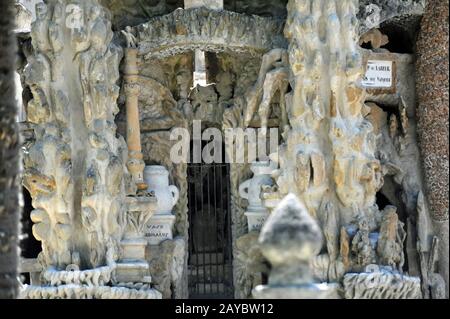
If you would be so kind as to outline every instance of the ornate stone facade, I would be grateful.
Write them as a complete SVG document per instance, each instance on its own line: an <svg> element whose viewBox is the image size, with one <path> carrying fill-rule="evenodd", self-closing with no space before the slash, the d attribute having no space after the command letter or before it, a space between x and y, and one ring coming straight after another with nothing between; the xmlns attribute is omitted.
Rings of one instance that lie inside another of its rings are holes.
<svg viewBox="0 0 450 319"><path fill-rule="evenodd" d="M424 9L424 1L394 1L320 0L291 0L281 5L272 1L238 3L232 9L229 0L212 7L163 1L141 13L117 1L50 0L38 6L30 34L32 50L23 53L29 63L21 71L33 99L25 101L29 126L34 134L25 145L23 183L33 197L33 235L43 244L37 263L41 282L24 287L23 298L188 298L194 255L192 248L198 238L189 232L195 222L191 202L202 202L189 186L198 182L189 180L189 163L174 163L170 152L177 142L170 137L175 127L194 134L196 121L201 121L201 131L213 127L224 133L231 129L258 129L267 143L274 139L279 143L278 151L245 163L227 163L225 205L215 207L230 215L229 221L215 221L218 232L231 231L226 245L232 257L230 285L236 298L279 298L439 298L445 295L445 268L449 266L438 247L448 247L448 237L437 232L433 222L441 220L449 208L427 183L433 176L426 160L424 179L417 135L414 58L413 54L389 51L390 34L383 32L398 19L407 31ZM379 64L388 72L387 85L370 85L368 65ZM168 236L154 241L148 240L152 225ZM427 135L427 116L419 117L421 142ZM206 75L202 85L194 85L200 66ZM204 291L221 285L211 280L201 283ZM238 142L225 140L225 149L229 154ZM227 258L225 249L215 253L216 260ZM150 172L151 168L164 175L162 180ZM241 151L249 158L250 150L247 144ZM213 264L203 275L212 277ZM209 246L202 258L212 256ZM428 147L420 148L427 160ZM271 130L275 127L280 134L273 136Z"/></svg>

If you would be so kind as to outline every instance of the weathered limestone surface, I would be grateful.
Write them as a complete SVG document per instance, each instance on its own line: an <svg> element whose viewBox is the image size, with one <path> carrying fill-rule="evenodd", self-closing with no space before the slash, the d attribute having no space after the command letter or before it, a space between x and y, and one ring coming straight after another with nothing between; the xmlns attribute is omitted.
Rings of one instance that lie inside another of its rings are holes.
<svg viewBox="0 0 450 319"><path fill-rule="evenodd" d="M420 17L424 9L424 0L367 1L345 0L289 0L286 25L278 18L286 16L284 2L235 1L237 8L224 0L224 10L201 8L182 9L182 1L158 1L155 6L145 2L142 11L136 0L118 1L97 0L79 4L84 23L77 25L77 10L66 10L73 1L51 1L46 6L40 6L31 32L33 48L25 74L34 99L28 104L28 119L36 134L26 153L24 183L34 198L34 233L44 246L40 259L44 267L44 288L28 287L23 297L97 298L106 297L162 297L150 286L149 267L155 285L164 298L187 298L188 189L186 164L175 164L170 161L170 129L176 127L192 128L192 120L202 120L205 126L228 128L261 127L265 133L271 126L280 128L282 144L278 153L270 156L277 166L268 183L247 200L239 196L239 185L251 176L249 164L232 164L230 172L235 295L246 298L268 270L256 233L248 233L245 206L265 205L264 214L272 212L277 203L291 192L301 199L309 215L318 222L324 239L311 256L311 269L301 266L293 272L283 265L297 255L267 256L275 266L269 284L284 284L318 281L342 283L347 298L406 297L440 298L448 285L448 130L448 102L448 73L434 48L439 48L448 61L448 51L428 41L440 41L433 30L443 27L448 37L448 24L435 25L437 5L430 6L419 43L419 133L428 189L424 189L416 140L414 59L412 55L390 53L380 47L389 40L375 26L396 20ZM176 217L174 235L179 237L148 248L144 262L145 242L138 237L151 214L151 200L136 196L136 187L145 192L142 174L144 164L165 166L169 171L170 182L180 189L180 199L173 210ZM363 90L359 84L366 59L386 59L395 61L395 87L388 91ZM194 57L193 51L207 50L208 86L192 90ZM298 286L272 291L271 297L332 296L316 285L311 295L299 294ZM141 259L132 272L147 277L140 282L121 283L114 274L130 271L129 256ZM120 60L122 54L119 43L127 47L123 73L124 83L119 102L123 110L116 120ZM371 43L375 50L361 50L358 46L360 33ZM366 284L372 277L384 282L373 289ZM302 238L291 238L295 245L279 245L292 252ZM116 137L116 121L122 135L128 130L128 146L122 137ZM338 284L328 284L333 296L337 296ZM431 91L427 83L431 75L437 79ZM279 236L289 236L289 227L282 227ZM402 285L397 291L392 282L399 278ZM376 264L382 269L375 272L366 268ZM376 204L381 195L389 204ZM112 23L118 31L113 41ZM137 206L138 197L147 203ZM98 3L112 9L112 15ZM250 12L260 13L256 16L241 14ZM255 290L256 294L266 294L264 290Z"/></svg>
<svg viewBox="0 0 450 319"><path fill-rule="evenodd" d="M29 32L31 27L32 18L32 14L23 4L19 3L15 3L15 32Z"/></svg>
<svg viewBox="0 0 450 319"><path fill-rule="evenodd" d="M446 294L448 299L449 272L448 235L449 199L448 195L449 189L449 98L449 76L448 69L449 65L448 40L449 31L448 20L449 5L447 1L429 1L422 21L417 44L417 90L418 98L417 111L419 140L425 174L426 190L430 206L430 211L437 234L440 238L439 269L446 282Z"/></svg>
<svg viewBox="0 0 450 319"><path fill-rule="evenodd" d="M32 194L35 211L31 214L35 225L32 230L37 239L42 241L43 251L41 256L43 263L63 269L77 260L81 268L99 266L117 259L119 239L121 235L120 226L124 208L124 188L123 177L125 173L123 162L126 157L126 146L123 139L117 139L115 135L114 115L118 110L115 103L119 89L115 84L119 76L118 70L109 66L118 64L121 54L120 49L110 43L112 35L105 11L96 3L81 5L83 14L90 19L89 25L73 25L73 29L65 27L67 3L55 2L48 5L40 4L37 10L37 20L33 23L32 36L34 52L25 71L34 99L28 104L28 119L34 126L36 141L26 153L25 162L24 184Z"/></svg>
<svg viewBox="0 0 450 319"><path fill-rule="evenodd" d="M185 8L184 4L184 0L160 0L156 1L128 0L100 0L105 7L109 8L113 15L112 23L115 30L119 30L123 29L127 26L135 26L139 24L144 23L154 17L165 15L170 13L178 8ZM225 10L252 15L257 15L265 17L271 17L284 18L286 15L286 6L287 0L269 0L265 1L253 0L224 0L223 5ZM211 1L202 1L209 5Z"/></svg>
<svg viewBox="0 0 450 319"><path fill-rule="evenodd" d="M351 265L346 266L358 268L369 262L374 254L370 247L368 236L380 226L375 220L375 215L380 214L375 204L375 194L383 184L379 161L375 157L375 138L371 124L365 118L364 91L359 88L357 82L362 72L362 57L357 45L356 1L321 2L297 1L290 1L288 7L288 19L285 30L285 34L289 41L290 84L294 90L286 95L286 105L289 122L289 126L283 135L285 143L280 147L279 158L280 170L275 174L281 197L293 190L305 204L310 214L321 222L326 242L326 254L318 257L328 277L338 279L346 270L343 261L347 258L340 249L340 231L343 226L348 236L354 237L348 245L353 249ZM319 28L320 21L326 21L326 28ZM351 232L354 226L357 232Z"/></svg>
<svg viewBox="0 0 450 319"><path fill-rule="evenodd" d="M359 9L358 18L360 21L359 34L363 34L373 28L379 27L383 22L400 17L415 16L419 17L423 14L425 7L426 0L359 0Z"/></svg>
<svg viewBox="0 0 450 319"><path fill-rule="evenodd" d="M398 174L397 182L405 189L404 202L391 201L402 209L400 216L396 206L377 207L376 195L383 187L386 174L395 174L393 161L398 161L379 141L381 129L388 120L378 117L383 114L366 102L367 94L360 86L364 56L358 45L357 1L290 1L288 7L288 17L285 34L289 42L289 80L292 91L286 95L286 109L288 120L282 136L284 141L278 154L274 154L270 157L279 162L279 170L272 174L278 185L278 196L282 197L293 191L304 203L310 214L320 222L325 241L324 246L312 260L313 273L319 280L340 282L346 272L362 272L371 263L387 266L402 273L406 258L403 252L406 237L405 224L400 220L405 206L408 214L415 215L417 194L421 189L421 180L415 165L402 163L411 175ZM405 90L400 90L388 98L399 104L398 117L392 116L391 135L400 155L407 162L412 155L419 159L413 133L411 138L408 108L402 95ZM408 104L415 99L407 95ZM416 266L420 262L416 256Z"/></svg>
<svg viewBox="0 0 450 319"><path fill-rule="evenodd" d="M359 273L349 273L344 276L343 284L344 286L346 299L421 299L422 297L420 286L420 279L417 277L410 277L391 270L388 268L384 268L378 269L379 267L373 264L373 266L379 270Z"/></svg>
<svg viewBox="0 0 450 319"><path fill-rule="evenodd" d="M154 245L148 247L147 252L147 260L149 261L150 271L153 274L152 279L156 289L161 292L162 298L167 299L175 298L176 299L184 298L187 294L186 287L183 283L182 277L183 275L186 256L185 242L182 237L178 237L172 240L166 240L156 246Z"/></svg>
<svg viewBox="0 0 450 319"><path fill-rule="evenodd" d="M178 9L167 15L153 18L148 22L134 27L139 43L139 54L147 58L161 58L197 49L212 52L229 52L261 54L274 47L279 47L285 44L281 33L282 29L282 21L255 16L249 16L228 11L219 11L201 7L183 10Z"/></svg>
<svg viewBox="0 0 450 319"><path fill-rule="evenodd" d="M25 154L24 184L30 192L35 210L30 214L34 223L33 234L43 244L39 259L45 270L43 287L27 286L23 292L23 297L76 298L105 298L136 297L157 298L161 295L144 284L138 291L125 287L107 287L108 283L116 284L115 271L124 264L115 264L122 254L122 234L134 227L138 234L142 219L151 214L151 201L142 205L126 199L126 195L133 195L133 187L125 187L131 182L126 166L128 149L124 139L116 135L115 116L119 110L116 101L119 95L119 88L116 83L119 78L119 62L122 56L121 48L112 43L113 34L108 12L97 2L48 1L48 4L39 4L37 8L37 20L32 24L31 37L34 51L24 72L34 98L28 105L28 120L35 131L35 141L30 144ZM145 209L147 214L138 214ZM140 217L134 218L136 212Z"/></svg>

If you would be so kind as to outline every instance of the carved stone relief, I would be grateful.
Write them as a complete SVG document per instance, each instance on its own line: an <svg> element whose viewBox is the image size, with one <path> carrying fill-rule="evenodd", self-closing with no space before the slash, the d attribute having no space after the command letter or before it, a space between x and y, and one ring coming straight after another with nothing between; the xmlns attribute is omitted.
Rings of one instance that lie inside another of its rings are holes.
<svg viewBox="0 0 450 319"><path fill-rule="evenodd" d="M23 73L33 98L27 105L28 121L35 138L28 142L24 160L24 184L33 198L33 234L42 243L43 287L28 287L23 298L100 298L110 297L187 298L188 189L186 164L173 164L170 159L170 130L178 126L192 130L192 120L202 120L204 127L239 128L279 128L282 142L278 152L269 155L275 169L248 201L239 194L239 188L252 175L250 164L230 164L230 173L235 297L246 298L269 270L257 239L257 233L249 232L245 211L272 214L281 199L293 192L305 206L305 211L319 224L324 241L311 257L311 279L341 285L346 298L435 298L445 296L445 279L440 275L438 246L442 244L434 232L422 178L421 161L417 145L413 63L413 55L392 53L382 48L390 40L376 27L394 15L420 15L425 2L416 0L408 8L401 2L342 0L288 0L286 22L272 16L285 18L285 9L271 3L265 5L278 9L273 14L260 16L202 8L176 9L177 2L161 1L148 12L124 19L123 6L116 1L90 1L51 0L37 7L31 34L33 48ZM179 189L179 199L172 211L175 216L174 238L149 247L142 243L128 251L122 237L132 232L138 238L155 208L146 198L140 207L135 203L147 196L143 172L145 165L162 165L168 169L170 183ZM392 61L396 72L393 86L388 90L364 90L361 80L367 60ZM154 285L161 293L153 290L148 278L125 283L116 279L118 266L129 253L142 253L147 252L139 266L145 275L150 267ZM208 85L193 87L194 50L207 51ZM254 10L262 13L266 7L252 2L240 5L239 13ZM275 270L272 281L286 283L286 278L301 279ZM369 42L373 50L363 50L358 46ZM101 6L100 2L113 9L113 14ZM119 70L123 50L126 58ZM117 85L122 74L122 92ZM114 36L111 23L118 27Z"/></svg>

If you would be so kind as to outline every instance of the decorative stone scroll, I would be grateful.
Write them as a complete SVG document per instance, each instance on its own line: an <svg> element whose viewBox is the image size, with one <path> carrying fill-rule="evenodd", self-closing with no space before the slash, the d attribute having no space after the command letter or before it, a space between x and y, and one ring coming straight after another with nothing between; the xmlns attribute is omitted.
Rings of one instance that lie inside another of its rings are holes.
<svg viewBox="0 0 450 319"><path fill-rule="evenodd" d="M286 45L282 35L282 21L272 19L226 11L218 11L202 7L183 10L177 9L168 15L153 18L148 22L135 27L138 42L139 52L145 59L156 58L160 59L166 57L198 49L210 52L222 52L226 51L249 54L262 54L275 47L282 47Z"/></svg>

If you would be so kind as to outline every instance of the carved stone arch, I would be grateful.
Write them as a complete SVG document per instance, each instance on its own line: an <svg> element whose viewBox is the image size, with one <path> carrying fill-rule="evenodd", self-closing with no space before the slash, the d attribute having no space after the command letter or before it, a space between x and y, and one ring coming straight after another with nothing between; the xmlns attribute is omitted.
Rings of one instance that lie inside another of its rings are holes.
<svg viewBox="0 0 450 319"><path fill-rule="evenodd" d="M287 44L283 36L283 21L271 18L253 16L227 11L216 11L204 8L184 9L179 8L171 13L163 16L153 18L149 21L133 28L138 40L139 55L147 59L155 58L159 59L178 54L198 49L211 52L226 52L262 54L275 47L286 47Z"/></svg>

